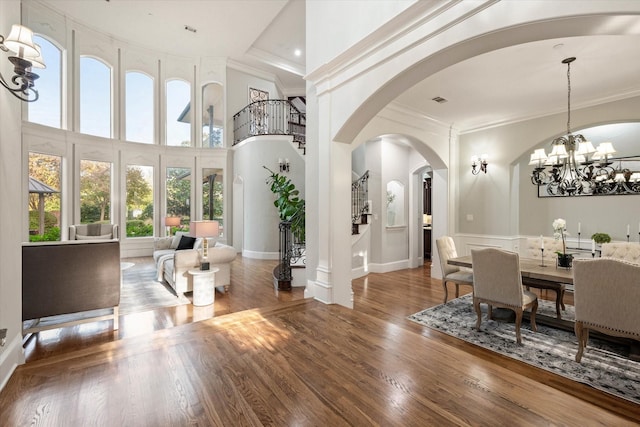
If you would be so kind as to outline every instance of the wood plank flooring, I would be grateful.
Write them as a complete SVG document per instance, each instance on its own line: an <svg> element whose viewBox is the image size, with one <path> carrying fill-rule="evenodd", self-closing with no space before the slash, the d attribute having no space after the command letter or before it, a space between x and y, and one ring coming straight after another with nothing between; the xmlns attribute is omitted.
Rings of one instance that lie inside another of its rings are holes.
<svg viewBox="0 0 640 427"><path fill-rule="evenodd" d="M159 310L146 319L140 314L121 317L121 331L108 333L109 321L87 328L78 326L59 332L56 339L27 342L28 363L19 367L0 395L0 425L101 426L234 426L238 425L321 426L538 425L636 425L640 420L640 407L408 321L405 316L442 302L442 282L430 279L428 267L376 275L354 281L355 310L302 299L302 289L291 293L275 292L269 275L274 262L239 259L232 266L232 291L227 295L217 294L213 309L203 314L190 305Z"/></svg>

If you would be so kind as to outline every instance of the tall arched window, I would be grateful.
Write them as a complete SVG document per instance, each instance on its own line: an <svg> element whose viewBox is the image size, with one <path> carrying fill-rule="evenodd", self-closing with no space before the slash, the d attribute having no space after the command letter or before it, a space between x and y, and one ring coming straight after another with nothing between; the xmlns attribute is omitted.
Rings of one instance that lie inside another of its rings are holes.
<svg viewBox="0 0 640 427"><path fill-rule="evenodd" d="M126 73L126 140L135 142L150 143L154 143L154 104L153 79L144 73L131 71Z"/></svg>
<svg viewBox="0 0 640 427"><path fill-rule="evenodd" d="M98 59L86 56L80 57L80 132L87 134L109 138L112 138L112 87L111 68L104 62Z"/></svg>
<svg viewBox="0 0 640 427"><path fill-rule="evenodd" d="M166 86L166 145L171 146L191 146L191 125L188 116L191 99L191 89L189 83L181 80L168 80Z"/></svg>
<svg viewBox="0 0 640 427"><path fill-rule="evenodd" d="M35 84L35 88L39 94L38 100L34 102L28 103L28 117L30 122L36 123L57 128L62 128L62 71L61 67L62 61L62 51L58 47L42 36L37 35L32 39L41 47L43 59L47 68L33 70L39 77Z"/></svg>

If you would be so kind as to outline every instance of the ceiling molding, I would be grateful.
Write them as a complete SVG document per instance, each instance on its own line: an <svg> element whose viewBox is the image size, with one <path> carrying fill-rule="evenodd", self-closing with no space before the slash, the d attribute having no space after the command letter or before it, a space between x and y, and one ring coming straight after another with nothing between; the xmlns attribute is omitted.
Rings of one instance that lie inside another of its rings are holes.
<svg viewBox="0 0 640 427"><path fill-rule="evenodd" d="M538 112L526 115L498 121L480 126L467 128L459 131L460 135L468 134L524 122L559 114L567 114L567 110L566 107L544 112ZM591 100L577 104L572 104L571 113L572 111L572 116L575 120L575 112L579 110L596 106L603 104L609 103L640 96L640 89L637 89L623 93Z"/></svg>
<svg viewBox="0 0 640 427"><path fill-rule="evenodd" d="M274 81L278 80L276 75L268 72L248 65L237 61L230 58L227 62L227 67L264 79Z"/></svg>
<svg viewBox="0 0 640 427"><path fill-rule="evenodd" d="M438 7L434 7L434 2L418 2L387 22L381 27L333 59L314 70L305 76L306 80L313 81L318 89L318 94L337 88L356 78L367 71L402 55L416 46L425 42L462 23L495 4L500 0L486 0L476 7L469 8L469 3L458 0L451 0L443 3L437 3ZM445 19L445 23L441 25L436 22L436 18L458 5L460 10L455 10L453 19ZM404 39L402 49L395 48L390 45ZM334 80L336 76L340 76L340 81Z"/></svg>
<svg viewBox="0 0 640 427"><path fill-rule="evenodd" d="M246 55L264 63L302 77L306 74L303 66L287 60L283 58L260 49L253 47L248 50Z"/></svg>

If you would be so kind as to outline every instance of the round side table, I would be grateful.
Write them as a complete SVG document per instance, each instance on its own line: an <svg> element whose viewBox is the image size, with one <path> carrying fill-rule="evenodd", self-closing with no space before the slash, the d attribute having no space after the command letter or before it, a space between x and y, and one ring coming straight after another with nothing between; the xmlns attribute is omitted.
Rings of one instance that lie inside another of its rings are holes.
<svg viewBox="0 0 640 427"><path fill-rule="evenodd" d="M214 303L215 297L215 274L220 268L212 268L209 270L202 270L196 269L188 270L188 274L192 276L193 286L193 306L206 306Z"/></svg>

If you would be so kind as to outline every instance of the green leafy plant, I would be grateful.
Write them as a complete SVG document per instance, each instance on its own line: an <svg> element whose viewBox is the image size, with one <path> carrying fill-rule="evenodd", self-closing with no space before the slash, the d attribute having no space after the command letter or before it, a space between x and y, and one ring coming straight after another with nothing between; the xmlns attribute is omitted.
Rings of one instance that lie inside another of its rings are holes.
<svg viewBox="0 0 640 427"><path fill-rule="evenodd" d="M591 237L597 244L607 243L611 242L611 237L606 233L594 233Z"/></svg>
<svg viewBox="0 0 640 427"><path fill-rule="evenodd" d="M271 190L277 197L273 204L278 210L280 221L287 221L291 223L291 229L296 242L301 243L305 242L305 200L299 197L299 192L289 178L283 175L274 172L265 166L263 166L270 174L266 181L267 185L269 185Z"/></svg>
<svg viewBox="0 0 640 427"><path fill-rule="evenodd" d="M39 234L35 235L29 235L29 242L55 241L60 241L60 228L56 226L45 230L44 234L40 235Z"/></svg>

